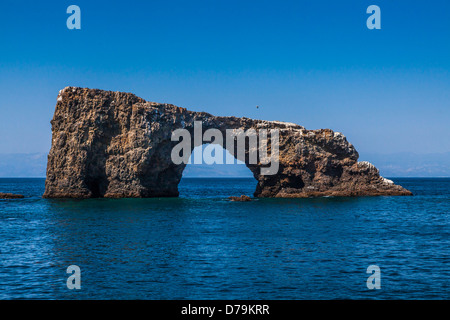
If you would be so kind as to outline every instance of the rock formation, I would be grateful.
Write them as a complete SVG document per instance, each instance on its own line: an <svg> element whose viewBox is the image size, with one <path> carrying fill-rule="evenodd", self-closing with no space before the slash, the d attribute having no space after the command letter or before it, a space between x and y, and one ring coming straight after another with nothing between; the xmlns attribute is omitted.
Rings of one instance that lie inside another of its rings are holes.
<svg viewBox="0 0 450 320"><path fill-rule="evenodd" d="M0 199L20 199L24 198L24 196L19 194L5 193L0 193Z"/></svg>
<svg viewBox="0 0 450 320"><path fill-rule="evenodd" d="M252 200L249 196L243 195L239 196L241 197L234 196L230 196L228 199L231 201L244 202L252 201Z"/></svg>
<svg viewBox="0 0 450 320"><path fill-rule="evenodd" d="M44 197L50 198L133 197L156 197L179 196L178 187L185 164L174 164L171 159L172 148L179 142L170 141L173 130L183 127L193 133L194 121L202 121L203 131L214 127L224 133L226 129L278 129L280 142L279 155L279 170L277 175L261 175L262 163L252 164L248 161L248 148L244 161L258 182L254 197L358 196L373 195L412 195L409 191L380 176L378 170L368 162L358 162L358 153L342 134L329 129L309 130L297 124L232 117L217 117L204 112L193 112L173 105L148 102L132 94L73 87L68 87L60 91L52 123L52 147L48 157L46 187Z"/></svg>

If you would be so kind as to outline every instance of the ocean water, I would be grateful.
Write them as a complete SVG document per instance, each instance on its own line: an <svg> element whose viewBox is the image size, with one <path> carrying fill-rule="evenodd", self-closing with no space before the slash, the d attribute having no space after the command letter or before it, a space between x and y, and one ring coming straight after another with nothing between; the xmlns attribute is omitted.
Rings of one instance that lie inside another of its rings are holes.
<svg viewBox="0 0 450 320"><path fill-rule="evenodd" d="M413 197L320 198L310 199L259 199L249 202L229 202L227 196L252 195L256 184L254 179L183 179L180 185L181 198L133 199L48 200L41 198L44 188L44 179L0 179L0 192L24 193L26 199L0 200L0 299L450 299L450 234L449 230L450 196L450 179L392 179L415 193ZM81 290L68 290L66 284L67 278L66 267L77 264L81 269ZM378 265L381 270L381 290L369 290L366 285L368 265Z"/></svg>

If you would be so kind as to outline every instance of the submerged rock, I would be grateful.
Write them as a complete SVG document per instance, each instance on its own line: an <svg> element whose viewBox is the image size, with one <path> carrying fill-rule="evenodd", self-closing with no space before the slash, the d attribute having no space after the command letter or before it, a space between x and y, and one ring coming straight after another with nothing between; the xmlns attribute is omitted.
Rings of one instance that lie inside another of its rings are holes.
<svg viewBox="0 0 450 320"><path fill-rule="evenodd" d="M244 195L239 196L241 197L231 196L230 195L229 200L234 201L239 201L244 202L253 200L248 196Z"/></svg>
<svg viewBox="0 0 450 320"><path fill-rule="evenodd" d="M19 194L5 193L0 193L0 199L17 199L24 198L24 196Z"/></svg>
<svg viewBox="0 0 450 320"><path fill-rule="evenodd" d="M380 176L378 169L368 162L358 162L358 153L342 134L329 129L309 130L297 124L232 117L217 117L204 112L193 112L173 105L148 102L132 94L83 88L68 87L60 91L52 123L52 146L48 157L46 187L44 197L51 198L80 198L103 197L115 198L130 197L170 197L179 195L178 186L186 163L176 164L171 159L172 148L179 143L171 141L172 131L183 127L193 134L195 121L201 121L203 131L214 128L225 134L226 129L279 129L279 169L277 175L263 175L260 170L266 166L260 163L252 164L249 160L249 150L245 149L245 162L258 182L254 197L299 197L322 196L411 195L409 191Z"/></svg>

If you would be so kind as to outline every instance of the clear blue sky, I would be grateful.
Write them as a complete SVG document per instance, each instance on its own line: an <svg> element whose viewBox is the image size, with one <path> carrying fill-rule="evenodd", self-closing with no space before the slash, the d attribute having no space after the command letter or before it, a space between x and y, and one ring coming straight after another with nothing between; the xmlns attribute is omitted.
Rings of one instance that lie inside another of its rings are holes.
<svg viewBox="0 0 450 320"><path fill-rule="evenodd" d="M344 133L362 154L367 153L415 152L417 153L450 152L450 1L355 0L339 1L218 1L2 1L0 5L0 153L48 152L51 144L50 124L59 90L69 85L132 92L150 101L171 103L197 111L205 111L218 115L232 115L299 123L309 129L328 128ZM366 8L374 3L381 8L382 30L368 30L366 26ZM72 4L80 5L82 30L66 29L66 8Z"/></svg>

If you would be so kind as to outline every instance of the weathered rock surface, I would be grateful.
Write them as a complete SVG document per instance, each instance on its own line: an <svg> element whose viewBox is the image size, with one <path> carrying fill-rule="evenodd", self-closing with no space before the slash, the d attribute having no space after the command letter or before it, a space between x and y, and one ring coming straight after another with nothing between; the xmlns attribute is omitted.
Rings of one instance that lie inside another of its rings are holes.
<svg viewBox="0 0 450 320"><path fill-rule="evenodd" d="M233 196L229 197L229 200L232 201L245 202L252 201L252 200L249 196L243 195L239 196L241 197Z"/></svg>
<svg viewBox="0 0 450 320"><path fill-rule="evenodd" d="M0 199L19 199L24 198L24 196L19 194L5 193L0 193Z"/></svg>
<svg viewBox="0 0 450 320"><path fill-rule="evenodd" d="M258 182L254 197L299 197L322 196L411 195L409 191L380 176L379 171L368 162L358 162L358 153L342 134L329 129L309 130L297 124L232 117L216 117L204 112L193 112L173 105L148 102L132 94L73 87L68 87L60 91L52 124L52 147L48 157L46 187L44 197L50 198L131 197L150 197L179 196L178 185L186 164L175 165L171 159L171 150L178 142L170 141L173 130L183 127L193 133L194 121L202 121L204 131L211 128L216 128L225 134L225 129L280 129L279 172L275 175L261 175L262 164L249 164L247 149L245 162Z"/></svg>

